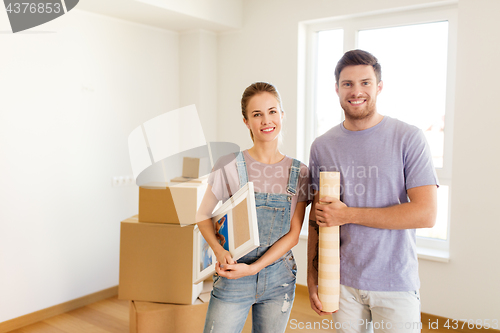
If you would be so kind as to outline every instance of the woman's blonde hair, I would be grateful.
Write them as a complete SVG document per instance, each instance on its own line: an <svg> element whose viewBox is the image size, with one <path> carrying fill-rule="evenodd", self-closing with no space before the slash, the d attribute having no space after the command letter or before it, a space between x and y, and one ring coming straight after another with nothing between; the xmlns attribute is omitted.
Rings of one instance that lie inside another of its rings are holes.
<svg viewBox="0 0 500 333"><path fill-rule="evenodd" d="M282 105L281 98L279 93L277 89L273 84L266 82L254 82L244 90L241 100L241 104L242 114L245 120L248 120L247 107L249 100L254 96L262 93L267 92L271 94L275 97L279 104L280 109L283 114L284 111ZM253 142L253 134L250 129L250 135Z"/></svg>

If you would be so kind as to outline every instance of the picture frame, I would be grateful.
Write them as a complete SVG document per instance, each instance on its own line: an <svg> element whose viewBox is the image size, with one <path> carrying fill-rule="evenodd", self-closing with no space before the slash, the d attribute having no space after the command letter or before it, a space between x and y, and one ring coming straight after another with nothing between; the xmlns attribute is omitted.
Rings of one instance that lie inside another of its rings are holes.
<svg viewBox="0 0 500 333"><path fill-rule="evenodd" d="M197 225L193 233L193 241L194 247L193 254L193 283L196 284L204 280L215 272L215 265L217 260L215 254L206 241L203 237Z"/></svg>
<svg viewBox="0 0 500 333"><path fill-rule="evenodd" d="M237 260L256 248L260 245L253 183L249 182L241 188L212 214L212 219L216 232L216 236L219 242L224 248L230 252L234 260ZM197 283L207 278L215 273L215 268L216 258L213 252L196 226L194 233L193 283Z"/></svg>

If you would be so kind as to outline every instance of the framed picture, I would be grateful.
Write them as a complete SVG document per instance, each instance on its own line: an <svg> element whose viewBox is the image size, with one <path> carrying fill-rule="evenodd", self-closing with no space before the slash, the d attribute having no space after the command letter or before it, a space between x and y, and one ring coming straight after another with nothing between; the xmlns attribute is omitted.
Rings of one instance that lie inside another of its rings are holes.
<svg viewBox="0 0 500 333"><path fill-rule="evenodd" d="M216 257L211 248L202 235L197 225L194 230L194 245L193 268L193 283L198 283L205 279L214 273L215 269Z"/></svg>
<svg viewBox="0 0 500 333"><path fill-rule="evenodd" d="M240 189L218 209L212 215L212 220L216 234L216 238L225 249L230 252L234 260L237 260L260 245L253 183L249 182ZM208 244L204 239L198 228L195 228L194 270L193 279L194 283L200 282L215 273L215 268L216 258Z"/></svg>

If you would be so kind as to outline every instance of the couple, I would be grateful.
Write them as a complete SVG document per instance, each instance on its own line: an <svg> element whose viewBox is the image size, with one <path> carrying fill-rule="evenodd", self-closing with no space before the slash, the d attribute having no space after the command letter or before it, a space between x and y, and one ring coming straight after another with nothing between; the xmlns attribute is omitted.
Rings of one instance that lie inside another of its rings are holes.
<svg viewBox="0 0 500 333"><path fill-rule="evenodd" d="M209 185L199 210L199 228L216 255L217 261L212 294L207 313L204 332L241 332L250 308L252 313L253 332L273 333L285 331L295 294L296 263L290 249L298 243L306 206L313 201L309 218L308 261L308 284L311 307L320 315L331 315L323 310L317 292L318 271L317 260L319 227L340 226L341 284L339 310L332 314L338 332L383 331L389 327L380 323L392 322L392 332L409 331L395 324L420 322L419 283L415 239L415 228L432 227L435 222L437 181L429 148L421 131L415 127L380 114L376 111L376 99L382 89L381 68L374 56L365 51L355 50L345 53L335 69L336 91L345 115L345 121L316 139L311 148L309 169L297 160L281 154L278 147L284 113L277 89L269 83L255 82L244 91L241 102L243 120L250 132L254 145L241 153L224 157L217 162L215 169L223 168L225 172L213 172L209 178ZM235 262L229 253L218 243L210 216L218 201L225 200L248 181L254 182L260 246ZM318 203L319 171L341 171L342 201L329 197Z"/></svg>

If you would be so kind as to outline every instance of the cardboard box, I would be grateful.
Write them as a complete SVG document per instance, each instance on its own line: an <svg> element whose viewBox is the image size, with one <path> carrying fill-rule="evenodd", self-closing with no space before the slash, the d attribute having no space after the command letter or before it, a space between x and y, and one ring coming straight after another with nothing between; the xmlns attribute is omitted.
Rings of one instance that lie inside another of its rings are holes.
<svg viewBox="0 0 500 333"><path fill-rule="evenodd" d="M207 188L207 183L182 183L169 186L163 182L154 182L143 185L139 187L139 222L179 224L186 225L196 223L196 213Z"/></svg>
<svg viewBox="0 0 500 333"><path fill-rule="evenodd" d="M195 225L183 226L169 224L147 223L139 223L137 216L121 221L119 284L119 299L153 302L185 304L192 304L200 294L203 287L202 283L192 284L193 268L193 241Z"/></svg>
<svg viewBox="0 0 500 333"><path fill-rule="evenodd" d="M197 178L199 177L200 163L200 159L198 158L184 157L183 160L183 166L182 175L183 177L192 178Z"/></svg>
<svg viewBox="0 0 500 333"><path fill-rule="evenodd" d="M175 185L181 183L207 183L208 181L209 175L207 175L197 178L192 178L180 177L176 177L170 180L169 185Z"/></svg>
<svg viewBox="0 0 500 333"><path fill-rule="evenodd" d="M198 178L203 176L210 172L211 168L209 163L209 159L206 157L201 158L183 157L183 166L182 177L191 178Z"/></svg>
<svg viewBox="0 0 500 333"><path fill-rule="evenodd" d="M165 304L134 301L130 301L130 333L169 333L192 332L203 332L206 314L209 303L204 296L203 299L198 298L194 305L183 305Z"/></svg>

